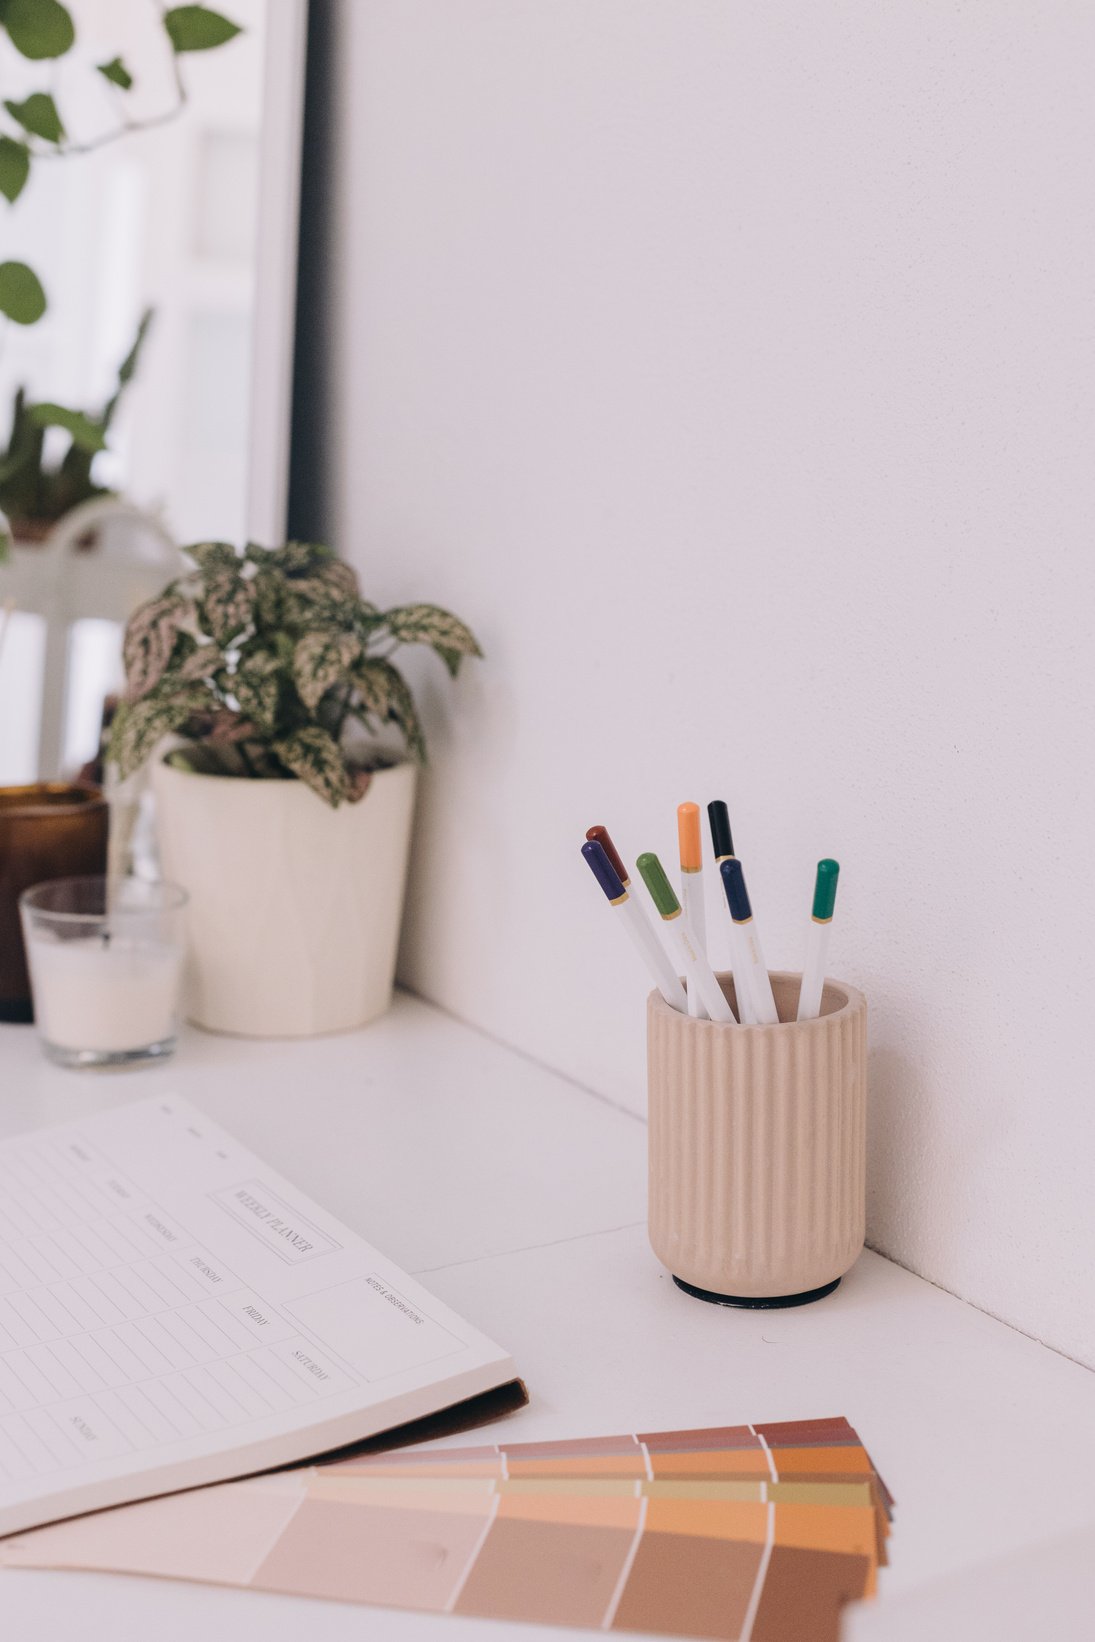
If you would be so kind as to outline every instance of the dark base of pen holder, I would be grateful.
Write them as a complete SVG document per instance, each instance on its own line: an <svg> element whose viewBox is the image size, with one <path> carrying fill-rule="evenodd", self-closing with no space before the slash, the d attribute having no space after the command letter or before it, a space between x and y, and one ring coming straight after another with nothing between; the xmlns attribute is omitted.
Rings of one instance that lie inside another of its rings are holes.
<svg viewBox="0 0 1095 1642"><path fill-rule="evenodd" d="M792 1295L765 1297L745 1297L729 1295L706 1290L695 1286L674 1275L672 1280L685 1293L709 1303L742 1309L778 1309L802 1306L821 1299L832 1293L840 1285L840 1277L815 1289Z"/></svg>

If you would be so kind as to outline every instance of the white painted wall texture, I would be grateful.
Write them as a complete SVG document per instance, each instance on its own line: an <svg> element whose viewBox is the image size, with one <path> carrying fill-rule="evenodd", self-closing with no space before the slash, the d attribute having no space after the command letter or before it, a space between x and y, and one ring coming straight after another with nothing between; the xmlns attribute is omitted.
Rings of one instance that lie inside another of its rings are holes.
<svg viewBox="0 0 1095 1642"><path fill-rule="evenodd" d="M488 655L453 691L423 666L435 752L421 807L402 975L426 997L639 1112L644 1105L644 984L577 852L589 822L606 821L626 854L674 850L676 802L725 795L773 964L796 965L816 858L832 852L844 865L831 968L866 990L872 1007L870 1238L885 1253L1061 1349L1095 1365L1095 1104L1091 1064L1092 746L1092 61L1095 9L1084 0L834 1L624 0L353 0L342 8L336 394L331 506L337 544L360 564L374 598L438 598L473 621Z"/></svg>

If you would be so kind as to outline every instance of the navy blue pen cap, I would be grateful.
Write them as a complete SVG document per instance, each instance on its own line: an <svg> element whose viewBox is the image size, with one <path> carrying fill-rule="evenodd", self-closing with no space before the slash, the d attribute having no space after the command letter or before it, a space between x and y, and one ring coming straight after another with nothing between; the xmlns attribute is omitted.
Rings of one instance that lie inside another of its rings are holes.
<svg viewBox="0 0 1095 1642"><path fill-rule="evenodd" d="M735 858L721 862L720 869L723 885L732 916L735 922L743 922L749 920L752 916L750 903L745 883L741 862Z"/></svg>
<svg viewBox="0 0 1095 1642"><path fill-rule="evenodd" d="M582 853L605 895L611 901L618 900L626 894L625 887L602 845L596 841L587 841L582 846Z"/></svg>

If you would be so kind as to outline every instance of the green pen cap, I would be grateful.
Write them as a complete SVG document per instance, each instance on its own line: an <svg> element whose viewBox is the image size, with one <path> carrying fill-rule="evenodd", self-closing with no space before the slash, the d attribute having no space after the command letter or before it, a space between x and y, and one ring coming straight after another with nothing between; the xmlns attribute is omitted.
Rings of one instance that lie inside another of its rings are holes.
<svg viewBox="0 0 1095 1642"><path fill-rule="evenodd" d="M637 868L653 900L658 913L664 918L674 916L680 909L680 905L668 878L656 854L651 851L639 856L637 860Z"/></svg>
<svg viewBox="0 0 1095 1642"><path fill-rule="evenodd" d="M812 913L814 919L820 921L828 921L833 917L839 871L839 863L832 859L824 859L818 862Z"/></svg>

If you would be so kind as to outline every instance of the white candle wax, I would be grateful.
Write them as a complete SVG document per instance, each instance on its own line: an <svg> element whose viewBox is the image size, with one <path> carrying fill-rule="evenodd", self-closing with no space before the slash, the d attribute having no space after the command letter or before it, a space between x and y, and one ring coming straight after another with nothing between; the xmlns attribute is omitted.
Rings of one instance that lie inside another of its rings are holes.
<svg viewBox="0 0 1095 1642"><path fill-rule="evenodd" d="M181 946L125 937L60 939L47 931L34 932L28 944L36 1023L43 1038L56 1047L74 1051L121 1052L141 1049L174 1037L183 957Z"/></svg>

